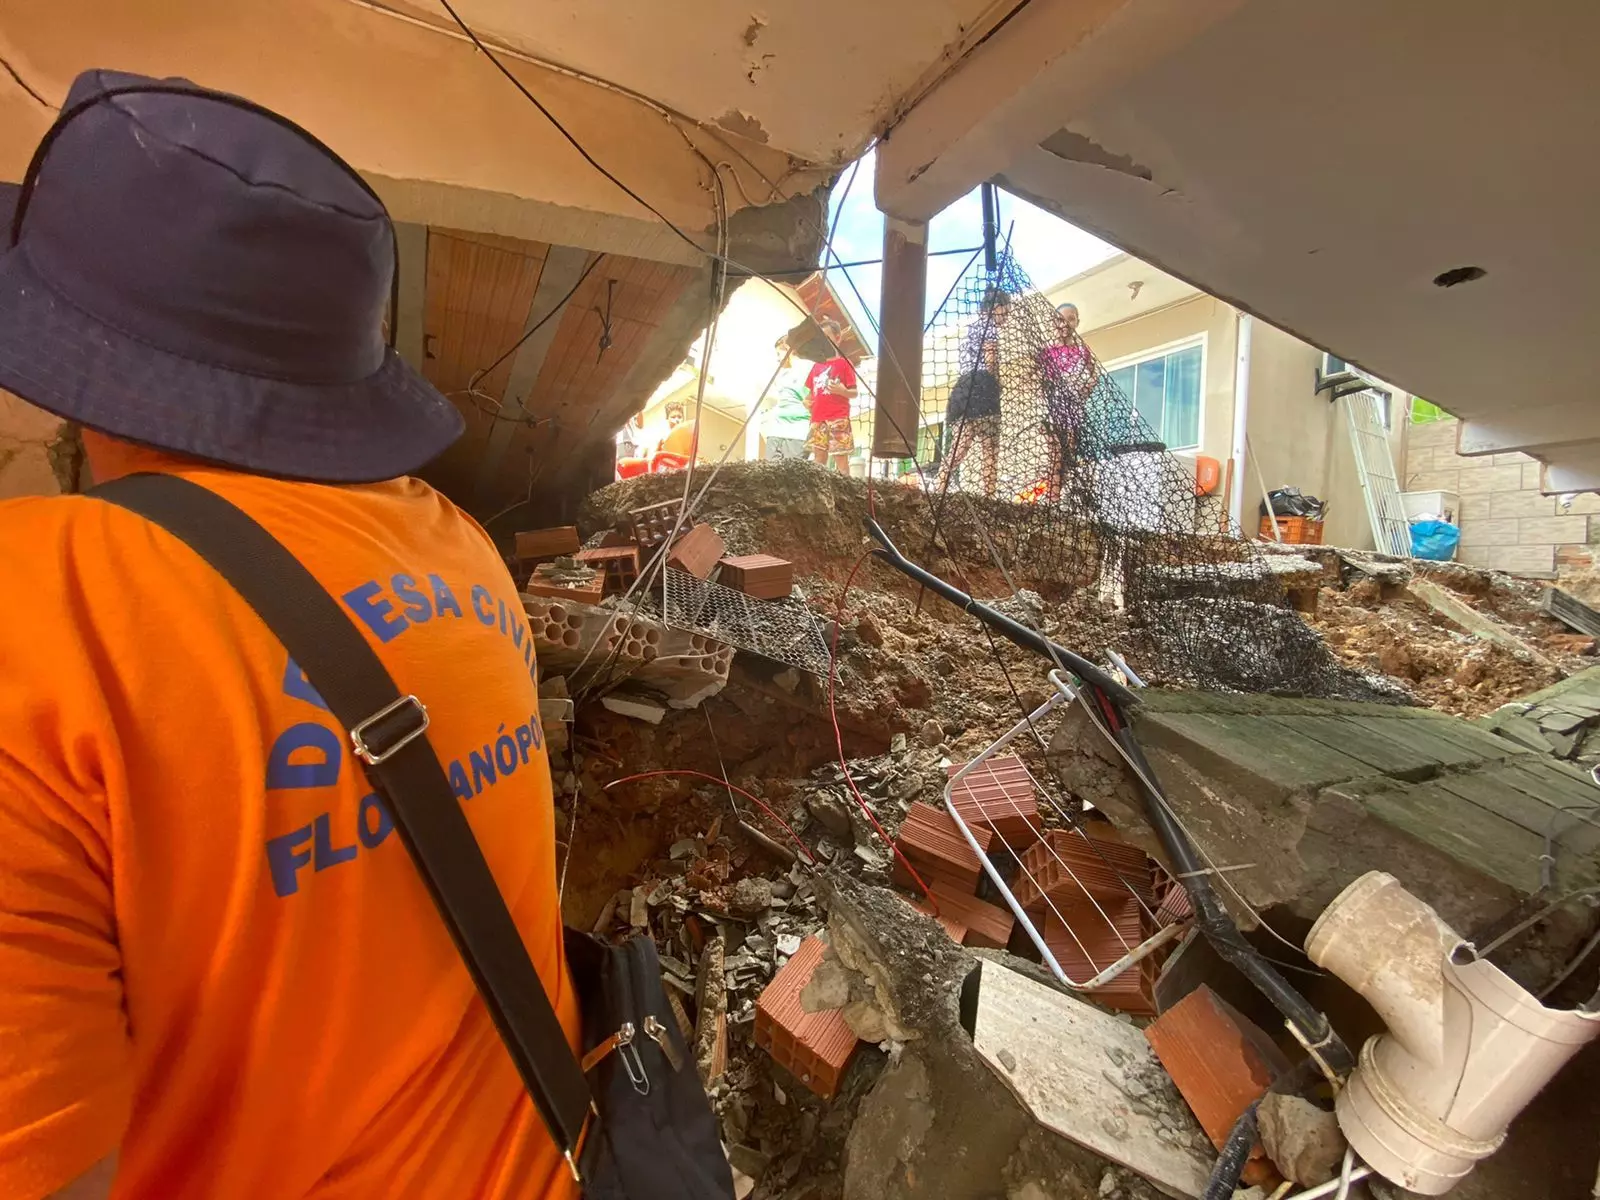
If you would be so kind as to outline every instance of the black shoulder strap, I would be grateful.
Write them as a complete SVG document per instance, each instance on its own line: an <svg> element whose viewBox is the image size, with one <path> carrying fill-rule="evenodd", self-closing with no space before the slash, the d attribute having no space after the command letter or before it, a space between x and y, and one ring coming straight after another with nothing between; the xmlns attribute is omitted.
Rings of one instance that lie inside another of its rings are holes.
<svg viewBox="0 0 1600 1200"><path fill-rule="evenodd" d="M574 1170L582 1132L593 1103L589 1087L446 775L425 733L429 719L422 698L402 695L371 646L334 599L281 543L243 511L210 490L173 475L133 475L96 487L90 494L143 516L187 544L227 580L277 636L346 730L371 782L380 793L541 1116Z"/></svg>

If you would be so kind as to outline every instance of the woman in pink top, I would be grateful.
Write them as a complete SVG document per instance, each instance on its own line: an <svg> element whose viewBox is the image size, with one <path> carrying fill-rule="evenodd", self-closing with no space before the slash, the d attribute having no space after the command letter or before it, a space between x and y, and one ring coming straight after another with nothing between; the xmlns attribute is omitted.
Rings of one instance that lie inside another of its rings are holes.
<svg viewBox="0 0 1600 1200"><path fill-rule="evenodd" d="M1049 459L1045 496L1050 503L1060 503L1066 473L1077 465L1087 402L1098 376L1098 367L1091 353L1078 334L1079 314L1076 306L1070 302L1061 304L1055 312L1057 339L1039 352L1039 364L1043 378L1046 413L1046 436Z"/></svg>

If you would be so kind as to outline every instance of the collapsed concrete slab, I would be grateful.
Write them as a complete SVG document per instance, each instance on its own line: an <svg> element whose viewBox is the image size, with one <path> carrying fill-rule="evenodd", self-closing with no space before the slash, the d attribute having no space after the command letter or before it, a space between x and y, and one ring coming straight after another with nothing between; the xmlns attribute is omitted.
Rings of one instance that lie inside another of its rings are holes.
<svg viewBox="0 0 1600 1200"><path fill-rule="evenodd" d="M1584 774L1461 720L1429 710L1367 703L1194 692L1147 691L1133 717L1134 729L1179 818L1233 886L1257 909L1280 906L1310 922L1348 883L1371 869L1388 871L1429 902L1454 928L1481 931L1542 888L1541 857L1551 848L1555 895L1600 882L1600 791ZM1075 709L1058 730L1051 753L1068 788L1109 815L1127 836L1161 857L1129 769L1081 710ZM1523 965L1522 983L1537 988L1541 973L1560 968L1592 922L1588 910L1564 910L1551 915L1538 959Z"/></svg>

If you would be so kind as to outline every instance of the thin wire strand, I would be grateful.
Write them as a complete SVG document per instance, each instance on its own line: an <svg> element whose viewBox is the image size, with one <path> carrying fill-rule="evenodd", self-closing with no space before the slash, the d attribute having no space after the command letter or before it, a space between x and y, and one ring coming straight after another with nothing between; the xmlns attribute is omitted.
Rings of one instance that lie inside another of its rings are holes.
<svg viewBox="0 0 1600 1200"><path fill-rule="evenodd" d="M601 253L588 263L576 282L559 301L489 365L480 368L471 375L467 387L468 393L474 393L478 383L503 363L547 323L565 310L566 306L606 255ZM498 411L504 403L497 403L496 413L489 414L492 418L521 423L525 418L502 418Z"/></svg>
<svg viewBox="0 0 1600 1200"><path fill-rule="evenodd" d="M1144 784L1146 788L1189 841L1213 875L1227 890L1257 924L1273 938L1299 955L1304 955L1304 948L1276 931L1232 883L1225 871L1216 864L1151 778L1114 738L1080 692L1077 699L1095 727Z"/></svg>
<svg viewBox="0 0 1600 1200"><path fill-rule="evenodd" d="M807 845L792 828L769 806L749 792L707 773L688 769L666 769L637 773L614 780L604 785L605 790L651 778L664 777L690 777L702 779L717 785L726 787L748 800L779 825L799 847L809 864L816 865L817 861Z"/></svg>

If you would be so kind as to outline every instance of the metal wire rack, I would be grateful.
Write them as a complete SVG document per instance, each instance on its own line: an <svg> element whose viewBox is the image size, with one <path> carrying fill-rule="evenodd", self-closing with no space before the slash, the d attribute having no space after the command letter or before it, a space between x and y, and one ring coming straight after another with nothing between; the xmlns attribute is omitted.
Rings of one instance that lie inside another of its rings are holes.
<svg viewBox="0 0 1600 1200"><path fill-rule="evenodd" d="M1094 972L1089 978L1072 979L1033 918L979 842L956 803L955 794L965 781L992 768L991 761L1017 738L1033 730L1063 704L1075 700L1076 688L1058 671L1048 673L1053 690L1046 700L951 777L944 791L944 805L990 881L1038 951L1045 966L1069 989L1089 992L1103 987L1129 969L1133 968L1186 931L1187 921L1162 922L1168 915L1141 900L1137 888L1128 882L1129 895L1139 904L1146 927L1154 930L1142 940L1130 941L1125 931L1045 834L1045 830L1013 800L1014 814L1024 821L1053 866L1075 886L1124 951L1119 958L1103 962L1091 950L1025 861L1018 860L1019 871ZM1069 834L1083 838L1086 845L1093 846L1087 834L1074 822L1069 824Z"/></svg>
<svg viewBox="0 0 1600 1200"><path fill-rule="evenodd" d="M801 599L763 600L669 567L664 571L662 619L668 627L699 633L743 650L825 677L829 671L830 651L817 620Z"/></svg>

